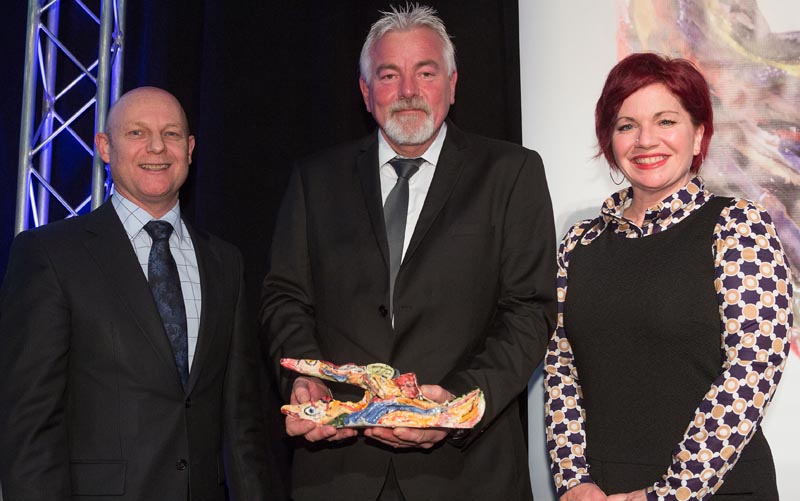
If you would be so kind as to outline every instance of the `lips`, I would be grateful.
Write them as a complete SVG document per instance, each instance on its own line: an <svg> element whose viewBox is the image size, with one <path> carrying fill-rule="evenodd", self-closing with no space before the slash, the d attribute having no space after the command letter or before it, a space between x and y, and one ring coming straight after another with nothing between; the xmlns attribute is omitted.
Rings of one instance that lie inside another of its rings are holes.
<svg viewBox="0 0 800 501"><path fill-rule="evenodd" d="M668 155L648 155L646 156L638 156L633 158L632 162L637 168L646 170L653 169L660 167L665 164L669 157Z"/></svg>
<svg viewBox="0 0 800 501"><path fill-rule="evenodd" d="M167 163L144 163L139 165L139 167L145 170L152 171L159 171L166 170L171 165Z"/></svg>

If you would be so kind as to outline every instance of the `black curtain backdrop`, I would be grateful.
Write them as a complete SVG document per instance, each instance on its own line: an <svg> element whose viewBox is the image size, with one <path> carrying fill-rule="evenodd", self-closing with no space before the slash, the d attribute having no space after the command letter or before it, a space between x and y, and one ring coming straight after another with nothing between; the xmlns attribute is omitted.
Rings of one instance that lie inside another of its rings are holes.
<svg viewBox="0 0 800 501"><path fill-rule="evenodd" d="M245 256L250 313L255 318L275 218L292 165L298 159L335 144L363 136L376 130L370 115L366 113L357 84L359 51L370 26L390 2L367 0L245 0L236 2L185 0L127 0L124 91L142 85L155 85L173 92L184 105L197 142L191 175L181 194L182 207L195 224L238 245ZM438 10L454 40L459 74L456 102L449 115L462 129L519 143L521 138L517 1L513 0L440 0L427 3ZM0 181L3 193L0 205L0 276L4 271L12 235L25 31L25 2L9 2L0 51L7 69L0 101L4 118L0 123ZM267 408L272 429L273 475L276 499L286 495L287 464L278 397L268 388Z"/></svg>

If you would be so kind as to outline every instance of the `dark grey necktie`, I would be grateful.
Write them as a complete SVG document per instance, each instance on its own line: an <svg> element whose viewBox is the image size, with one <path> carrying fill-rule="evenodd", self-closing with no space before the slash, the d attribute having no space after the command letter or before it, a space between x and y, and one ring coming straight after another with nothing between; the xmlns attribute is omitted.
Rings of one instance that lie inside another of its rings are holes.
<svg viewBox="0 0 800 501"><path fill-rule="evenodd" d="M421 158L402 158L396 157L389 162L396 171L398 178L396 183L386 199L384 206L384 216L389 250L390 264L390 310L393 314L393 298L395 281L401 264L407 217L409 196L409 180L418 170L420 165L425 161Z"/></svg>
<svg viewBox="0 0 800 501"><path fill-rule="evenodd" d="M165 221L152 220L143 227L153 240L148 261L148 281L166 332L171 345L177 369L182 384L185 390L188 380L188 351L187 324L185 306L180 280L176 264L169 247L169 238L173 230L172 225Z"/></svg>

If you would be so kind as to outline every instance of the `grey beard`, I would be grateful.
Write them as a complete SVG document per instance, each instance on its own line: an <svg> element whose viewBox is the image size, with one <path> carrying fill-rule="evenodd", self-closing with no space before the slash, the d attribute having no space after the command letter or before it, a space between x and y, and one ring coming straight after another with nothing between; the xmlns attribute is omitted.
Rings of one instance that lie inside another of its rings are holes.
<svg viewBox="0 0 800 501"><path fill-rule="evenodd" d="M435 133L435 126L433 118L431 114L426 114L425 118L421 121L415 119L406 121L392 116L386 121L383 131L394 143L402 145L418 145L423 144L429 140Z"/></svg>

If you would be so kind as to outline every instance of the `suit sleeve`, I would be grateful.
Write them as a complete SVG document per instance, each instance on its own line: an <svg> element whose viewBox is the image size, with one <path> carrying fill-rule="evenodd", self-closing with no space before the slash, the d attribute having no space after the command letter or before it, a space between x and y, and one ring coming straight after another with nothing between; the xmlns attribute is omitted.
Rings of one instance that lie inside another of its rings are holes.
<svg viewBox="0 0 800 501"><path fill-rule="evenodd" d="M236 298L234 321L223 400L225 449L225 460L231 500L248 499L268 499L266 443L259 382L257 345L251 320L247 314L242 263L241 257L237 252L236 267L238 290Z"/></svg>
<svg viewBox="0 0 800 501"><path fill-rule="evenodd" d="M68 359L70 343L70 310L66 295L59 282L58 273L40 239L33 232L19 234L12 245L7 272L0 294L0 369L4 379L0 387L0 480L5 501L23 500L27 501L69 499L71 493L66 415L66 393L68 378Z"/></svg>
<svg viewBox="0 0 800 501"><path fill-rule="evenodd" d="M280 210L273 236L269 272L263 284L260 316L261 332L268 360L272 362L282 394L287 401L294 377L281 369L279 362L282 357L321 359L321 351L315 337L314 301L307 234L306 205L300 169L295 169Z"/></svg>
<svg viewBox="0 0 800 501"><path fill-rule="evenodd" d="M499 276L500 292L495 308L494 318L483 343L461 364L444 379L441 386L456 394L463 394L478 385L486 395L486 412L480 427L486 427L525 389L532 374L544 355L549 337L555 327L556 310L555 289L556 265L556 247L552 208L541 159L536 152L526 150L523 162L517 170L506 204L502 235L501 263Z"/></svg>

